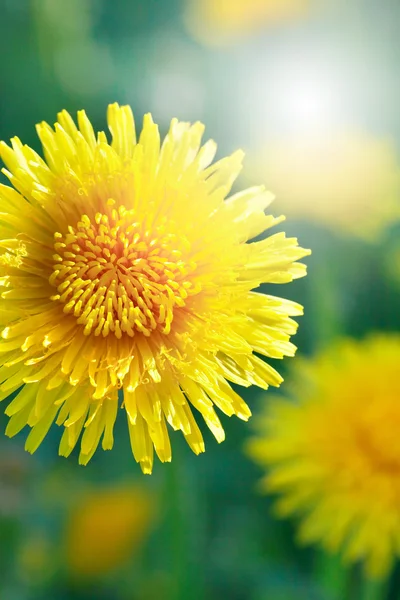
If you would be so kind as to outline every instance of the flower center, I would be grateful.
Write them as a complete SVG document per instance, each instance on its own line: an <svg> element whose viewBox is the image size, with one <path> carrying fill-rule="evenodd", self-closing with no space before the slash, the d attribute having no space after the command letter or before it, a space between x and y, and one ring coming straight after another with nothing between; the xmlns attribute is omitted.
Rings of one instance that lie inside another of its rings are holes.
<svg viewBox="0 0 400 600"><path fill-rule="evenodd" d="M84 335L106 336L111 332L119 339L124 333L131 337L138 331L148 337L155 329L164 334L170 333L175 307L184 307L188 296L197 292L189 277L196 267L195 263L182 260L182 256L188 252L189 244L186 238L173 230L177 228L165 220L147 231L145 222L136 222L134 211L121 206L117 209L113 207L115 201L109 200L107 213L97 213L92 221L87 215L83 215L75 228L69 225L67 234L55 233L55 250L53 271L49 282L57 288L58 293L50 299L64 303L63 313L75 315L77 323L84 326Z"/></svg>

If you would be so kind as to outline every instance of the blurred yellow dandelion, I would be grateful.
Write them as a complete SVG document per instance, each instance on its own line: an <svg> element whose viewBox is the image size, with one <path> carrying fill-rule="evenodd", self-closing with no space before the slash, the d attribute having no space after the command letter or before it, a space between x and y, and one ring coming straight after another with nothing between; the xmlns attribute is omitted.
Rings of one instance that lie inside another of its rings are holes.
<svg viewBox="0 0 400 600"><path fill-rule="evenodd" d="M389 225L400 218L400 205L398 200L400 192L400 161L394 145L389 139L380 139L361 132L344 132L323 136L315 136L280 139L254 154L249 160L248 176L252 177L257 176L268 183L278 196L282 207L290 216L308 219L345 232L373 240Z"/></svg>
<svg viewBox="0 0 400 600"><path fill-rule="evenodd" d="M312 6L320 0L188 0L188 6L186 20L190 31L197 37L206 42L219 44L229 42L239 37L259 30L264 27L291 21L301 18L310 12Z"/></svg>
<svg viewBox="0 0 400 600"><path fill-rule="evenodd" d="M258 422L258 436L249 443L248 450L251 456L269 471L261 485L265 491L280 495L276 506L279 516L294 514L300 516L299 540L304 543L320 542L327 551L341 551L346 562L364 561L367 573L374 577L385 576L395 557L400 557L400 387L398 375L400 356L400 335L379 335L361 342L344 341L313 359L307 360L297 359L289 386L295 400L273 399Z"/></svg>
<svg viewBox="0 0 400 600"><path fill-rule="evenodd" d="M155 508L153 498L142 488L132 485L120 485L116 487L104 488L95 488L81 496L73 507L66 522L64 545L66 568L72 577L82 579L89 579L104 575L123 565L138 548L144 539L154 518L154 512Z"/></svg>
<svg viewBox="0 0 400 600"><path fill-rule="evenodd" d="M276 358L294 354L295 348L289 340L297 325L289 316L301 314L302 308L293 302L253 292L262 282L285 283L305 274L305 266L295 261L309 253L297 245L297 240L278 233L259 241L246 243L283 219L264 215L272 196L259 186L226 198L241 167L241 151L210 165L217 149L213 140L200 147L204 125L181 123L174 119L162 145L157 127L147 114L138 142L130 107L109 106L108 123L112 136L111 145L102 131L96 135L84 111L78 113L78 128L67 112L60 112L54 130L44 122L37 126L47 162L14 137L11 148L1 142L1 156L8 169L3 170L15 188L0 186L0 284L1 288L0 400L16 392L5 413L11 417L6 432L11 437L28 424L32 429L26 441L26 450L34 452L54 421L64 427L59 454L69 456L82 432L80 462L87 464L101 440L104 450L113 447L113 428L120 403L126 411L133 454L145 473L152 472L153 446L161 462L172 460L167 424L183 433L194 453L204 452L204 442L191 408L198 410L219 442L224 439L224 431L213 406L247 421L250 410L227 381L246 386L280 385L281 379L275 370L253 353Z"/></svg>

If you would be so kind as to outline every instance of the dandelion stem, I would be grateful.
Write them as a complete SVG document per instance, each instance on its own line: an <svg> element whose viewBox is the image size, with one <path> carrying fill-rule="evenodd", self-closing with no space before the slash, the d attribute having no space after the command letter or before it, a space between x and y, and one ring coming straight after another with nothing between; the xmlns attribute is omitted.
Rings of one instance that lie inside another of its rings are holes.
<svg viewBox="0 0 400 600"><path fill-rule="evenodd" d="M399 600L400 596L400 562L397 562L393 570L389 580L386 595L384 600Z"/></svg>
<svg viewBox="0 0 400 600"><path fill-rule="evenodd" d="M166 469L166 489L169 518L170 566L171 582L167 600L204 600L204 593L203 570L201 564L203 555L201 534L203 529L201 514L201 502L199 498L196 480L198 475L189 468L180 444L176 443L174 448L175 454L179 454Z"/></svg>
<svg viewBox="0 0 400 600"><path fill-rule="evenodd" d="M339 287L337 279L337 274L334 269L328 258L328 249L324 248L320 255L314 254L310 260L310 271L308 281L309 287L311 292L309 312L312 312L313 319L312 326L314 328L313 335L317 351L325 347L343 331L343 317L340 306Z"/></svg>
<svg viewBox="0 0 400 600"><path fill-rule="evenodd" d="M349 569L346 589L345 596L345 600L364 600L363 593L363 587L364 582L361 567L359 564L356 564Z"/></svg>

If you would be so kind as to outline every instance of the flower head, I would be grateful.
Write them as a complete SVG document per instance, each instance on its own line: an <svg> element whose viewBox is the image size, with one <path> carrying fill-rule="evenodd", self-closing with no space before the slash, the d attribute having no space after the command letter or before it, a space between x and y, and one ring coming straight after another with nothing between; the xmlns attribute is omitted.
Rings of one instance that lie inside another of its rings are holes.
<svg viewBox="0 0 400 600"><path fill-rule="evenodd" d="M12 437L27 424L32 428L25 446L32 453L42 441L53 422L65 426L59 453L68 457L82 433L80 463L87 464L101 440L104 450L113 447L113 427L120 404L126 410L133 454L145 473L152 471L153 447L161 461L172 460L167 424L181 431L195 453L204 451L203 439L191 409L199 411L218 441L224 440L224 431L213 406L247 421L251 411L228 382L265 387L282 382L277 372L254 353L279 359L296 351L289 339L297 325L289 316L301 314L301 307L292 302L251 291L263 282L284 283L305 274L305 266L295 261L309 253L281 233L250 243L246 243L283 219L264 215L272 197L261 188L253 188L226 198L241 167L241 151L211 165L217 147L211 140L201 147L203 125L173 122L162 144L157 127L147 114L138 142L130 108L109 105L108 121L112 142L101 132L96 135L84 111L78 112L78 128L67 112L61 112L53 129L44 122L36 127L44 149L45 160L14 137L11 148L2 142L0 151L13 187L0 186L0 233L1 337L0 400L17 393L5 411L11 418L5 432Z"/></svg>
<svg viewBox="0 0 400 600"><path fill-rule="evenodd" d="M259 436L250 442L248 452L261 465L268 468L268 473L262 483L264 490L280 495L276 506L279 516L299 515L302 521L299 531L299 540L306 543L320 542L328 551L342 551L346 562L365 561L366 570L372 576L382 576L388 571L394 557L400 555L400 386L398 376L398 367L400 359L400 336L379 335L362 342L344 341L312 360L297 359L290 385L295 402L277 398L269 404L263 417L258 423Z"/></svg>

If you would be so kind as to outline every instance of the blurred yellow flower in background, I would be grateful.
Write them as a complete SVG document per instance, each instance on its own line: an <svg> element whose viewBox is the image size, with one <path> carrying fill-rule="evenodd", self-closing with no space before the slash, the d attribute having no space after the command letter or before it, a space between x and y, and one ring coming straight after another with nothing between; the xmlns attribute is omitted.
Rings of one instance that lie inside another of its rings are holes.
<svg viewBox="0 0 400 600"><path fill-rule="evenodd" d="M188 0L188 7L186 19L189 29L195 37L207 42L220 44L232 41L239 37L259 30L265 27L295 20L309 14L312 7L318 0Z"/></svg>
<svg viewBox="0 0 400 600"><path fill-rule="evenodd" d="M70 512L66 527L64 544L66 567L70 576L74 578L89 579L104 575L125 564L143 542L155 517L155 506L154 499L144 488L128 484L124 485L119 484L115 487L105 488L95 488L79 497Z"/></svg>
<svg viewBox="0 0 400 600"><path fill-rule="evenodd" d="M286 391L291 391L291 399L276 398L267 406L263 415L258 418L258 437L249 442L248 451L252 458L269 471L262 483L263 491L280 495L276 505L278 516L285 517L294 514L300 517L299 540L303 543L320 542L327 551L342 551L345 562L365 561L366 572L373 577L385 576L400 551L400 384L398 375L400 360L400 335L374 335L364 341L343 341L312 359L298 359L293 369L291 380L287 382Z"/></svg>
<svg viewBox="0 0 400 600"><path fill-rule="evenodd" d="M280 206L292 217L303 218L368 239L374 239L386 227L400 218L400 160L393 143L388 139L379 139L362 132L344 132L320 136L281 138L249 157L247 176L256 177L270 186L278 196Z"/></svg>
<svg viewBox="0 0 400 600"><path fill-rule="evenodd" d="M181 430L195 454L204 451L203 438L190 406L198 410L219 443L224 440L224 430L214 408L247 421L251 412L228 382L265 388L282 383L280 375L257 355L278 358L294 355L295 347L289 340L298 324L289 317L303 313L299 304L252 291L264 282L283 284L305 275L306 267L296 261L310 253L297 245L297 240L278 233L255 242L247 243L284 219L264 214L273 197L261 187L254 187L227 198L241 167L243 155L240 151L211 165L217 145L211 140L201 146L204 125L173 121L163 143L149 113L137 142L132 109L114 104L108 108L108 123L112 138L111 144L103 131L96 135L84 111L78 112L78 127L66 110L59 113L54 129L44 122L37 127L47 161L15 137L11 147L1 142L0 155L8 168L2 170L16 189L1 184L0 259L1 312L0 365L0 401L17 392L5 411L10 418L5 434L13 437L26 425L32 428L25 446L31 453L37 449L54 421L64 427L59 450L62 456L70 456L82 433L79 463L87 465L101 441L104 450L113 448L113 429L120 404L126 411L133 455L146 474L152 471L154 448L162 463L172 460L167 423L175 430Z"/></svg>

